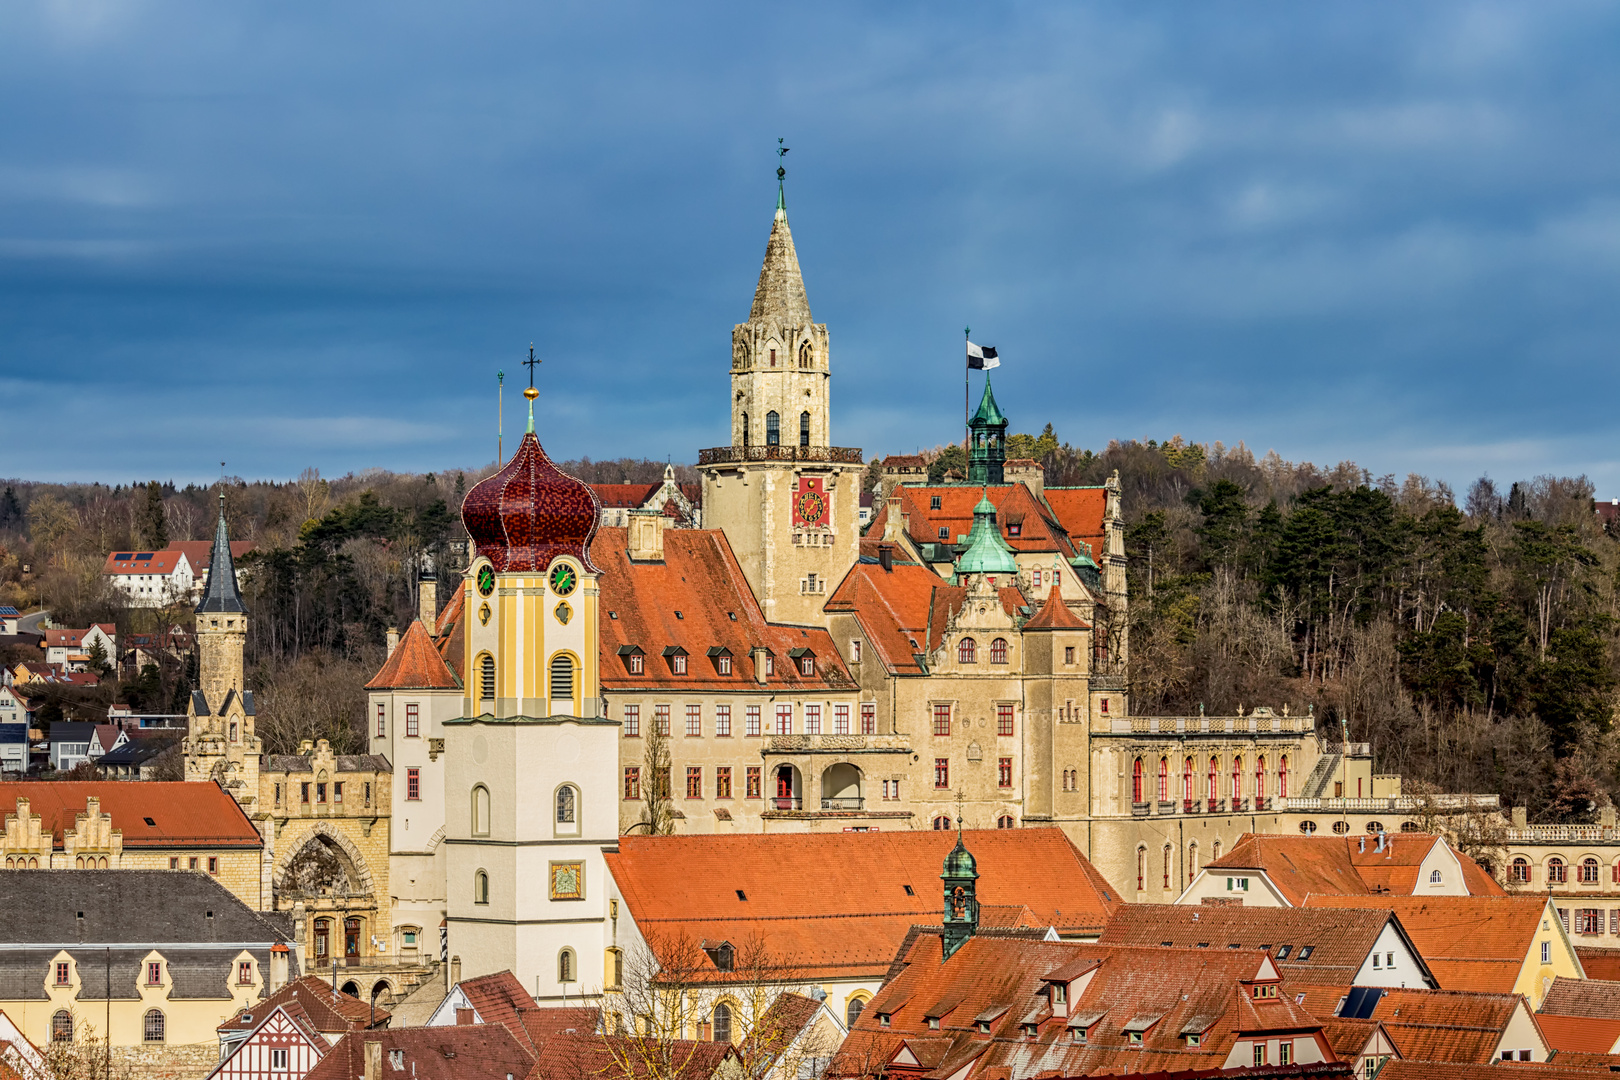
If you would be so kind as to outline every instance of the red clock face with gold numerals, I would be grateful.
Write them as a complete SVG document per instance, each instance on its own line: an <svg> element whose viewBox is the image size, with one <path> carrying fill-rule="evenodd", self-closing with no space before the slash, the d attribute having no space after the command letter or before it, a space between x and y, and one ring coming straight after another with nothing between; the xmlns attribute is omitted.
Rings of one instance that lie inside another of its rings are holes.
<svg viewBox="0 0 1620 1080"><path fill-rule="evenodd" d="M829 518L829 507L823 479L816 477L804 477L796 481L793 497L793 521L796 526L820 527L827 525Z"/></svg>

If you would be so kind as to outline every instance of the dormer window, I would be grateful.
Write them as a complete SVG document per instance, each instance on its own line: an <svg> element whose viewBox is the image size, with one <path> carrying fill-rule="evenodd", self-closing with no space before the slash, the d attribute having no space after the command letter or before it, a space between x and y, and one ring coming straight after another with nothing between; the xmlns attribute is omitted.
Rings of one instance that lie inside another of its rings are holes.
<svg viewBox="0 0 1620 1080"><path fill-rule="evenodd" d="M687 656L684 654L675 654L671 659L672 673L678 675L683 675L687 674Z"/></svg>
<svg viewBox="0 0 1620 1080"><path fill-rule="evenodd" d="M949 533L948 528L944 526L940 526L938 530L938 539L942 541L948 539Z"/></svg>
<svg viewBox="0 0 1620 1080"><path fill-rule="evenodd" d="M1194 1033L1186 1035L1186 1046L1190 1048L1196 1048L1202 1045L1202 1035Z"/></svg>
<svg viewBox="0 0 1620 1080"><path fill-rule="evenodd" d="M630 673L639 675L644 673L644 657L638 653L629 657L629 665Z"/></svg>
<svg viewBox="0 0 1620 1080"><path fill-rule="evenodd" d="M887 1012L879 1012L878 1019L881 1027L891 1027L892 1014Z"/></svg>
<svg viewBox="0 0 1620 1080"><path fill-rule="evenodd" d="M1088 1037L1087 1028L1083 1026L1077 1026L1070 1029L1072 1042L1081 1045L1086 1045Z"/></svg>
<svg viewBox="0 0 1620 1080"><path fill-rule="evenodd" d="M732 674L732 658L728 655L718 657L717 663L718 673L722 675L728 675Z"/></svg>
<svg viewBox="0 0 1620 1080"><path fill-rule="evenodd" d="M1028 1039L1035 1039L1038 1034L1038 1026L1034 1023L1023 1023L1022 1028L1024 1037Z"/></svg>
<svg viewBox="0 0 1620 1080"><path fill-rule="evenodd" d="M937 495L930 496L930 510L940 510L942 507L942 501L941 496Z"/></svg>
<svg viewBox="0 0 1620 1080"><path fill-rule="evenodd" d="M981 1020L976 1022L976 1030L981 1034L989 1034L991 1029L988 1021Z"/></svg>
<svg viewBox="0 0 1620 1080"><path fill-rule="evenodd" d="M1011 537L1017 537L1021 536L1021 522L1008 521L1007 526L1007 534Z"/></svg>
<svg viewBox="0 0 1620 1080"><path fill-rule="evenodd" d="M1143 1032L1139 1031L1132 1031L1128 1033L1128 1043L1132 1045L1141 1045L1143 1042Z"/></svg>
<svg viewBox="0 0 1620 1080"><path fill-rule="evenodd" d="M1056 982L1051 984L1051 1000L1054 1005L1061 1005L1067 1003L1067 992L1068 988L1066 983Z"/></svg>
<svg viewBox="0 0 1620 1080"><path fill-rule="evenodd" d="M1309 960L1314 950L1314 945L1308 945L1301 948L1297 957L1297 961L1304 961Z"/></svg>
<svg viewBox="0 0 1620 1080"><path fill-rule="evenodd" d="M939 1030L940 1026L940 1017L928 1017L926 1020L928 1028L932 1030Z"/></svg>
<svg viewBox="0 0 1620 1080"><path fill-rule="evenodd" d="M621 645L618 650L619 655L624 659L628 672L633 675L643 675L645 670L644 663L645 659L644 654L640 647L635 645Z"/></svg>

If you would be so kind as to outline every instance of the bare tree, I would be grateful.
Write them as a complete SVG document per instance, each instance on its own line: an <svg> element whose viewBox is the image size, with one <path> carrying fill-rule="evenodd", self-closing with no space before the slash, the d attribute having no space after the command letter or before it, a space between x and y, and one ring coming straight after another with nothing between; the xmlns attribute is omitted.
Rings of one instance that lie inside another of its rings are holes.
<svg viewBox="0 0 1620 1080"><path fill-rule="evenodd" d="M644 747L644 762L645 780L642 788L643 806L640 817L648 833L654 835L671 835L674 831L675 812L672 797L672 762L668 732L662 729L656 714L649 718Z"/></svg>

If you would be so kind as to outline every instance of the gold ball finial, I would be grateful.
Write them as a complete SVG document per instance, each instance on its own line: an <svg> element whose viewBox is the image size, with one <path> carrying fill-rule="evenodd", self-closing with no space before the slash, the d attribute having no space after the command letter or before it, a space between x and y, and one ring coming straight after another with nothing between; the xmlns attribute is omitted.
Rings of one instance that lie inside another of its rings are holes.
<svg viewBox="0 0 1620 1080"><path fill-rule="evenodd" d="M524 390L524 396L531 401L538 397L539 392L535 387L531 386Z"/></svg>

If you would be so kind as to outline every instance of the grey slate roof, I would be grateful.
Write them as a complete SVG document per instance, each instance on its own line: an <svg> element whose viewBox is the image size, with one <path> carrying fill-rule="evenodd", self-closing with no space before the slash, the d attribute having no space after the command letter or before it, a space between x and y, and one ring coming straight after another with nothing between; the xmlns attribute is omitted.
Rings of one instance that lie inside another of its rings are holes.
<svg viewBox="0 0 1620 1080"><path fill-rule="evenodd" d="M245 614L246 610L241 599L229 543L228 531L224 513L224 495L221 491L221 507L211 554L205 593L195 612L200 613L234 613Z"/></svg>
<svg viewBox="0 0 1620 1080"><path fill-rule="evenodd" d="M49 739L51 744L66 742L89 742L93 735L96 725L88 722L70 722L61 721L50 724Z"/></svg>
<svg viewBox="0 0 1620 1080"><path fill-rule="evenodd" d="M385 756L370 754L355 754L353 755L336 755L337 768L341 771L348 772L391 772L391 764Z"/></svg>
<svg viewBox="0 0 1620 1080"><path fill-rule="evenodd" d="M177 730L172 738L153 736L132 740L117 748L106 753L98 761L98 765L103 768L118 766L138 766L161 754L177 744L181 733ZM6 741L3 734L3 728L8 725L0 725L0 742Z"/></svg>

